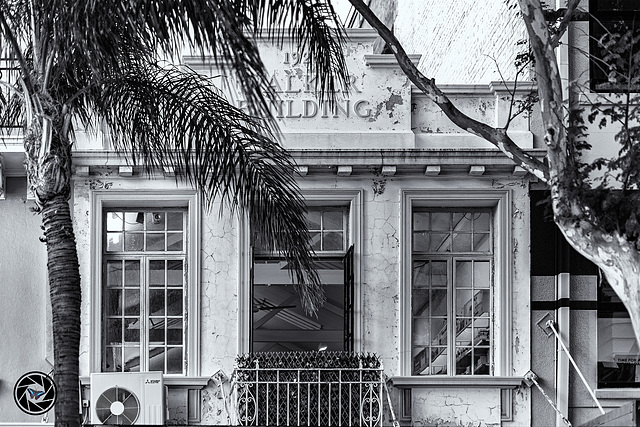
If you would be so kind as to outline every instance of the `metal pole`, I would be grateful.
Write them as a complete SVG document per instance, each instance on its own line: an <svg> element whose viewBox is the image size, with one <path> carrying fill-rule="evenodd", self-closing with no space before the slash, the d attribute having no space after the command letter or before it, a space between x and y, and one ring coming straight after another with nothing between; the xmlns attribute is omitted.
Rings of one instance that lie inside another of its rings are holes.
<svg viewBox="0 0 640 427"><path fill-rule="evenodd" d="M598 400L593 391L589 386L585 378L567 349L564 344L552 320L547 321L547 326L551 328L563 350L565 351L572 365L573 365L582 381L602 414L605 414L605 412Z"/></svg>

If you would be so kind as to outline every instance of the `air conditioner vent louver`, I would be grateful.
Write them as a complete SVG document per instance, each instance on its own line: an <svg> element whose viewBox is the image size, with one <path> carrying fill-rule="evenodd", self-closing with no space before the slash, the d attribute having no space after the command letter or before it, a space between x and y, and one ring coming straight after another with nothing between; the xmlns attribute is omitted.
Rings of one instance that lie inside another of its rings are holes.
<svg viewBox="0 0 640 427"><path fill-rule="evenodd" d="M100 421L104 424L133 425L137 419L140 412L140 405L137 397L131 391L116 386L106 390L100 395L96 402L96 413Z"/></svg>

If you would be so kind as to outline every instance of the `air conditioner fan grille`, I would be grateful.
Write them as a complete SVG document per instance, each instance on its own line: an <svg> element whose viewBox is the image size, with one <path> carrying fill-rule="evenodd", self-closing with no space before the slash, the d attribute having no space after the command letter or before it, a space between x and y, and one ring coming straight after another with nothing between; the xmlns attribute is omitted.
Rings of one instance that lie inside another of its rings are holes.
<svg viewBox="0 0 640 427"><path fill-rule="evenodd" d="M97 400L95 409L99 420L104 424L132 425L138 417L140 409L140 405L137 397L130 391L122 387L115 386L104 391Z"/></svg>

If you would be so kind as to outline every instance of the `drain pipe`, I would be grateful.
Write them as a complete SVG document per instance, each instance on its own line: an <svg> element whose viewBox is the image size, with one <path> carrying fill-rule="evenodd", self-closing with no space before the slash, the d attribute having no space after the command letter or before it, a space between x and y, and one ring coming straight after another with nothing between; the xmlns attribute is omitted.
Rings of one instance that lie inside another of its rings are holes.
<svg viewBox="0 0 640 427"><path fill-rule="evenodd" d="M557 352L556 367L556 405L559 411L563 414L569 414L569 378L570 364L568 355L570 339L570 310L569 306L570 292L570 273L559 273L556 277L557 312L556 316L559 334L563 342L566 343L567 350L566 354L558 341L556 341ZM558 427L566 425L565 421L559 413L556 417L556 427Z"/></svg>

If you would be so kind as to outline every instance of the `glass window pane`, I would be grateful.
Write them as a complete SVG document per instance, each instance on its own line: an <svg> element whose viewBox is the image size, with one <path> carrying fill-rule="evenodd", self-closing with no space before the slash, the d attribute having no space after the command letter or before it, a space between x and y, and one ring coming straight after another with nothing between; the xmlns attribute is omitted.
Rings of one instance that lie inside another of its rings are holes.
<svg viewBox="0 0 640 427"><path fill-rule="evenodd" d="M425 252L429 250L429 239L430 233L426 232L413 232L413 251L418 252Z"/></svg>
<svg viewBox="0 0 640 427"><path fill-rule="evenodd" d="M471 231L471 222L472 214L459 212L453 212L453 229L457 231Z"/></svg>
<svg viewBox="0 0 640 427"><path fill-rule="evenodd" d="M488 349L485 349L485 351L479 351L482 349L475 349L474 354L473 368L474 370L473 374L478 375L486 375L490 374L488 358Z"/></svg>
<svg viewBox="0 0 640 427"><path fill-rule="evenodd" d="M124 215L124 229L128 231L143 231L144 221L144 212L125 212Z"/></svg>
<svg viewBox="0 0 640 427"><path fill-rule="evenodd" d="M130 287L140 287L140 265L139 261L125 261L125 286Z"/></svg>
<svg viewBox="0 0 640 427"><path fill-rule="evenodd" d="M150 286L165 286L165 260L153 260L149 262L149 282Z"/></svg>
<svg viewBox="0 0 640 427"><path fill-rule="evenodd" d="M467 252L471 251L471 233L454 233L453 238L453 252Z"/></svg>
<svg viewBox="0 0 640 427"><path fill-rule="evenodd" d="M124 315L140 315L140 293L139 289L125 289L125 310Z"/></svg>
<svg viewBox="0 0 640 427"><path fill-rule="evenodd" d="M431 344L440 346L447 345L448 341L447 322L447 318L433 318L431 321Z"/></svg>
<svg viewBox="0 0 640 427"><path fill-rule="evenodd" d="M472 291L465 289L458 289L456 292L456 296L455 300L456 302L455 311L457 317L471 317L473 311L472 296Z"/></svg>
<svg viewBox="0 0 640 427"><path fill-rule="evenodd" d="M118 251L122 251L123 245L123 233L116 233L109 232L107 235L107 251L112 252Z"/></svg>
<svg viewBox="0 0 640 427"><path fill-rule="evenodd" d="M167 331L167 344L174 345L183 345L183 332L181 323L181 319L171 319L171 323L175 322L175 325L172 324Z"/></svg>
<svg viewBox="0 0 640 427"><path fill-rule="evenodd" d="M121 231L123 228L123 214L120 212L107 212L106 217L106 231Z"/></svg>
<svg viewBox="0 0 640 427"><path fill-rule="evenodd" d="M170 251L182 251L183 249L183 233L181 232L179 233L167 233L167 250Z"/></svg>
<svg viewBox="0 0 640 427"><path fill-rule="evenodd" d="M491 274L490 261L475 261L473 265L473 280L475 288L489 288L490 286Z"/></svg>
<svg viewBox="0 0 640 427"><path fill-rule="evenodd" d="M115 319L106 319L105 338L105 342L108 344L122 344L122 319L117 318Z"/></svg>
<svg viewBox="0 0 640 427"><path fill-rule="evenodd" d="M118 315L122 315L122 289L108 289L105 302L105 314L108 316Z"/></svg>
<svg viewBox="0 0 640 427"><path fill-rule="evenodd" d="M165 233L149 233L145 235L147 240L146 245L146 251L165 251Z"/></svg>
<svg viewBox="0 0 640 427"><path fill-rule="evenodd" d="M143 248L144 240L144 233L130 233L126 232L124 236L125 241L124 250L127 251L142 251L144 247Z"/></svg>
<svg viewBox="0 0 640 427"><path fill-rule="evenodd" d="M447 287L448 282L447 277L447 261L431 261L431 283L432 287Z"/></svg>
<svg viewBox="0 0 640 427"><path fill-rule="evenodd" d="M162 347L153 347L149 349L149 371L160 371L165 372L165 349Z"/></svg>
<svg viewBox="0 0 640 427"><path fill-rule="evenodd" d="M448 233L431 233L431 239L429 251L432 252L451 252L451 235Z"/></svg>
<svg viewBox="0 0 640 427"><path fill-rule="evenodd" d="M431 316L447 316L447 295L448 293L446 289L431 289L431 303L430 301L431 309Z"/></svg>
<svg viewBox="0 0 640 427"><path fill-rule="evenodd" d="M429 286L430 282L430 275L429 277L430 269L430 263L427 261L414 261L413 266L413 275L412 273L413 280L413 288L420 288Z"/></svg>
<svg viewBox="0 0 640 427"><path fill-rule="evenodd" d="M160 319L153 319L154 325L151 326L149 332L149 339L150 343L155 344L165 344L165 337L164 322Z"/></svg>
<svg viewBox="0 0 640 427"><path fill-rule="evenodd" d="M174 290L168 290L167 295L167 314L171 316L181 316L183 313L183 295L182 290L172 289Z"/></svg>
<svg viewBox="0 0 640 427"><path fill-rule="evenodd" d="M121 358L122 347L106 347L104 355L103 364L103 372L115 372L118 367L121 366L121 362L122 356Z"/></svg>
<svg viewBox="0 0 640 427"><path fill-rule="evenodd" d="M306 215L306 220L308 229L311 230L320 230L321 228L321 212L317 210L309 210Z"/></svg>
<svg viewBox="0 0 640 427"><path fill-rule="evenodd" d="M474 315L477 316L487 315L490 311L490 289L483 289L475 292L473 306L474 304Z"/></svg>
<svg viewBox="0 0 640 427"><path fill-rule="evenodd" d="M324 245L323 250L328 251L341 251L345 249L344 247L343 232L329 232L324 235Z"/></svg>
<svg viewBox="0 0 640 427"><path fill-rule="evenodd" d="M147 225L147 230L156 231L160 231L165 230L165 212L147 212L146 217Z"/></svg>
<svg viewBox="0 0 640 427"><path fill-rule="evenodd" d="M107 261L107 287L122 287L122 261Z"/></svg>
<svg viewBox="0 0 640 427"><path fill-rule="evenodd" d="M456 375L469 375L473 374L471 365L472 359L472 348L468 347L462 347L456 349Z"/></svg>
<svg viewBox="0 0 640 427"><path fill-rule="evenodd" d="M429 316L429 289L423 289L417 288L412 290L412 316Z"/></svg>
<svg viewBox="0 0 640 427"><path fill-rule="evenodd" d="M442 375L447 374L447 347L433 347L431 350L431 359L432 361L430 367L429 372L424 372L433 375Z"/></svg>
<svg viewBox="0 0 640 427"><path fill-rule="evenodd" d="M489 321L488 317L483 318L475 319L473 321L474 328L473 329L473 341L474 345L488 345L490 340Z"/></svg>
<svg viewBox="0 0 640 427"><path fill-rule="evenodd" d="M311 246L313 250L317 251L321 250L321 233L319 232L310 232Z"/></svg>
<svg viewBox="0 0 640 427"><path fill-rule="evenodd" d="M181 374L183 371L183 360L184 360L182 347L169 347L167 350L167 374Z"/></svg>
<svg viewBox="0 0 640 427"><path fill-rule="evenodd" d="M154 316L165 315L165 289L149 289L149 306L150 314Z"/></svg>
<svg viewBox="0 0 640 427"><path fill-rule="evenodd" d="M325 211L323 214L324 223L323 224L323 230L343 230L344 223L343 219L343 215L344 215L342 211Z"/></svg>
<svg viewBox="0 0 640 427"><path fill-rule="evenodd" d="M490 242L490 234L486 233L480 234L474 234L473 243L473 250L479 252L487 252L491 251Z"/></svg>
<svg viewBox="0 0 640 427"><path fill-rule="evenodd" d="M472 261L458 261L455 263L456 269L455 282L455 286L459 288L462 287L470 288L472 284Z"/></svg>
<svg viewBox="0 0 640 427"><path fill-rule="evenodd" d="M127 372L140 372L140 348L136 346L136 347L124 347L125 362L124 371Z"/></svg>
<svg viewBox="0 0 640 427"><path fill-rule="evenodd" d="M450 212L432 212L431 215L431 225L430 229L434 231L447 231L451 230L451 216L452 216Z"/></svg>
<svg viewBox="0 0 640 427"><path fill-rule="evenodd" d="M183 261L179 260L168 260L167 263L167 286L175 286L182 287L184 279Z"/></svg>
<svg viewBox="0 0 640 427"><path fill-rule="evenodd" d="M183 230L184 226L183 216L183 212L167 212L167 230L176 231Z"/></svg>
<svg viewBox="0 0 640 427"><path fill-rule="evenodd" d="M426 318L414 318L412 328L412 346L422 346L427 345L431 341L430 330L430 319Z"/></svg>
<svg viewBox="0 0 640 427"><path fill-rule="evenodd" d="M429 347L420 347L422 348L413 349L418 351L413 356L413 375L418 375L423 374L429 372L424 372L429 369L430 362L429 358L430 352Z"/></svg>
<svg viewBox="0 0 640 427"><path fill-rule="evenodd" d="M126 325L124 332L124 341L127 343L140 343L140 330L139 328L140 324L137 318L128 318L124 320L127 326Z"/></svg>
<svg viewBox="0 0 640 427"><path fill-rule="evenodd" d="M490 231L490 212L478 213L474 213L474 232Z"/></svg>
<svg viewBox="0 0 640 427"><path fill-rule="evenodd" d="M430 230L429 223L430 213L426 212L414 212L413 217L413 230L419 231Z"/></svg>

